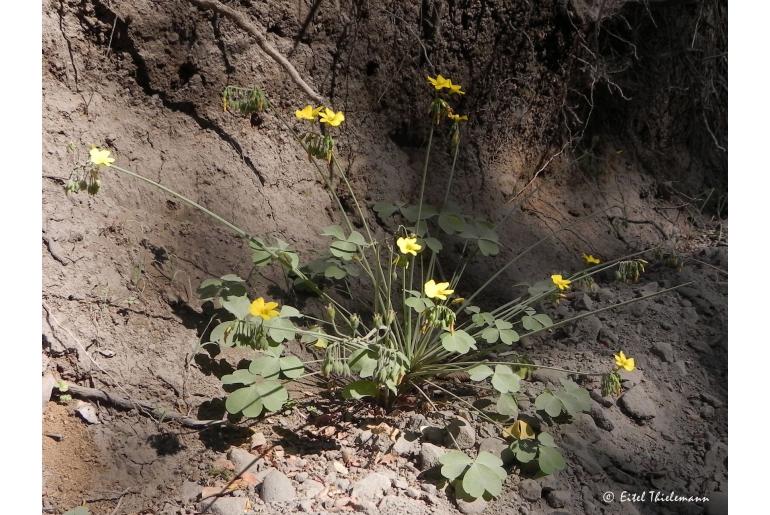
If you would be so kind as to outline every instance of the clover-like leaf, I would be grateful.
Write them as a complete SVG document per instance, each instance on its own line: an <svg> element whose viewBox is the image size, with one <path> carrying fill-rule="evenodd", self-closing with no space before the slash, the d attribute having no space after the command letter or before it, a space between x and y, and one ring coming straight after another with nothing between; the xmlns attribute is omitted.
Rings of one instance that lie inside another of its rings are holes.
<svg viewBox="0 0 770 515"><path fill-rule="evenodd" d="M514 393L518 391L520 387L520 377L515 373L513 371L510 366L502 365L496 365L494 374L491 381L494 388L501 393Z"/></svg>
<svg viewBox="0 0 770 515"><path fill-rule="evenodd" d="M561 401L549 392L542 392L535 400L535 405L536 409L544 411L553 418L555 418L559 416L563 409L563 405Z"/></svg>
<svg viewBox="0 0 770 515"><path fill-rule="evenodd" d="M537 437L538 442L542 445L548 447L557 447L554 440L553 436L546 432L541 432Z"/></svg>
<svg viewBox="0 0 770 515"><path fill-rule="evenodd" d="M266 328L271 339L277 342L282 342L296 337L296 327L288 317L280 316L262 322L263 326Z"/></svg>
<svg viewBox="0 0 770 515"><path fill-rule="evenodd" d="M439 253L443 249L443 245L439 239L432 237L428 237L423 239L423 243L432 251L435 253Z"/></svg>
<svg viewBox="0 0 770 515"><path fill-rule="evenodd" d="M487 343L492 344L498 340L500 336L500 332L497 328L493 327L487 327L482 331L481 336Z"/></svg>
<svg viewBox="0 0 770 515"><path fill-rule="evenodd" d="M250 307L251 303L246 295L242 296L232 296L221 298L221 306L240 320L245 319L249 314Z"/></svg>
<svg viewBox="0 0 770 515"><path fill-rule="evenodd" d="M335 264L331 264L326 267L323 273L325 278L332 279L343 279L347 276L347 272L343 269Z"/></svg>
<svg viewBox="0 0 770 515"><path fill-rule="evenodd" d="M343 228L338 225L333 225L324 228L321 232L321 235L326 236L330 236L337 240L346 240Z"/></svg>
<svg viewBox="0 0 770 515"><path fill-rule="evenodd" d="M493 496L499 496L502 490L502 485L507 475L506 471L503 467L503 461L498 457L486 451L481 451L477 457L464 474L462 482L463 489L466 493L475 498L481 498L486 491Z"/></svg>
<svg viewBox="0 0 770 515"><path fill-rule="evenodd" d="M448 351L463 354L467 353L471 349L476 349L475 341L473 337L463 330L457 330L452 333L448 332L441 335L441 342L443 347Z"/></svg>
<svg viewBox="0 0 770 515"><path fill-rule="evenodd" d="M472 381L481 381L487 378L493 374L493 370L489 366L482 364L478 364L469 369L468 372Z"/></svg>
<svg viewBox="0 0 770 515"><path fill-rule="evenodd" d="M255 384L236 390L229 395L226 400L225 405L227 411L232 414L242 413L247 417L256 417L260 415L264 408L263 402Z"/></svg>
<svg viewBox="0 0 770 515"><path fill-rule="evenodd" d="M393 215L397 211L401 208L401 204L398 204L386 202L378 202L373 205L373 208L380 218L387 218Z"/></svg>
<svg viewBox="0 0 770 515"><path fill-rule="evenodd" d="M236 384L240 384L247 385L252 384L257 381L257 376L249 371L248 369L237 369L231 374L226 375L222 376L221 381L223 385Z"/></svg>
<svg viewBox="0 0 770 515"><path fill-rule="evenodd" d="M248 370L250 373L262 376L264 378L273 378L278 376L281 370L281 365L280 358L276 356L268 354L261 354L252 360Z"/></svg>
<svg viewBox="0 0 770 515"><path fill-rule="evenodd" d="M504 344L509 345L518 341L519 341L519 334L515 330L511 329L500 329L499 332L500 339Z"/></svg>
<svg viewBox="0 0 770 515"><path fill-rule="evenodd" d="M304 371L304 364L297 356L289 355L284 357L280 358L280 366L281 372L286 378L295 379L301 376Z"/></svg>
<svg viewBox="0 0 770 515"><path fill-rule="evenodd" d="M511 444L510 448L516 460L522 463L528 463L534 459L538 453L538 443L533 440L517 440Z"/></svg>
<svg viewBox="0 0 770 515"><path fill-rule="evenodd" d="M554 447L540 446L538 454L538 464L541 471L545 474L552 474L552 473L563 469L566 467L566 463L560 451Z"/></svg>
<svg viewBox="0 0 770 515"><path fill-rule="evenodd" d="M330 249L330 253L334 256L347 261L351 260L354 255L358 252L358 246L354 243L347 241L340 240L336 240L331 244Z"/></svg>
<svg viewBox="0 0 770 515"><path fill-rule="evenodd" d="M502 393L499 398L496 405L496 409L498 413L511 417L517 417L519 411L517 402L515 398L509 393Z"/></svg>
<svg viewBox="0 0 770 515"><path fill-rule="evenodd" d="M374 381L362 379L350 383L345 386L342 391L343 398L348 399L355 399L357 400L366 397L376 397L379 392L379 387Z"/></svg>
<svg viewBox="0 0 770 515"><path fill-rule="evenodd" d="M377 366L376 354L367 348L362 348L353 352L349 359L348 364L351 371L358 373L359 377L364 378L371 377L373 374Z"/></svg>
<svg viewBox="0 0 770 515"><path fill-rule="evenodd" d="M493 241L485 239L480 239L476 241L481 253L485 256L494 256L498 254L500 250L499 244Z"/></svg>
<svg viewBox="0 0 770 515"><path fill-rule="evenodd" d="M464 218L459 214L449 211L444 211L439 215L438 222L439 226L445 233L452 234L463 232L465 229L466 224Z"/></svg>
<svg viewBox="0 0 770 515"><path fill-rule="evenodd" d="M360 247L361 246L366 246L367 244L366 240L360 233L356 231L352 231L348 237L346 241Z"/></svg>
<svg viewBox="0 0 770 515"><path fill-rule="evenodd" d="M439 458L439 462L442 464L441 471L442 476L451 481L461 476L465 470L473 461L470 457L463 452L458 450L449 450Z"/></svg>

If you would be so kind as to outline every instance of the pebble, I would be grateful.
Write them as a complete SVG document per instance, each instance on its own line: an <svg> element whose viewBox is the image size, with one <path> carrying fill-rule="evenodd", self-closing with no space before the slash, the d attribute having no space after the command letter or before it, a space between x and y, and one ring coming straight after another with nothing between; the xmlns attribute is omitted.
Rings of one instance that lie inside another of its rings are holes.
<svg viewBox="0 0 770 515"><path fill-rule="evenodd" d="M391 451L397 455L402 456L416 456L420 451L420 443L418 437L408 438L402 433L397 439L392 448Z"/></svg>
<svg viewBox="0 0 770 515"><path fill-rule="evenodd" d="M235 467L233 463L224 456L219 456L212 464L213 469L222 471L225 470L234 471Z"/></svg>
<svg viewBox="0 0 770 515"><path fill-rule="evenodd" d="M99 420L96 413L96 408L92 405L86 402L82 401L78 401L75 410L78 415L84 420L90 424L100 424Z"/></svg>
<svg viewBox="0 0 770 515"><path fill-rule="evenodd" d="M710 419L714 417L715 411L713 407L707 404L703 405L700 411L701 417L705 419Z"/></svg>
<svg viewBox="0 0 770 515"><path fill-rule="evenodd" d="M656 407L641 385L632 388L620 397L619 404L631 417L638 421L650 420L656 416Z"/></svg>
<svg viewBox="0 0 770 515"><path fill-rule="evenodd" d="M46 403L50 400L53 389L56 383L56 380L53 374L49 372L43 376L42 381L42 390L43 388L42 397L42 406L45 407Z"/></svg>
<svg viewBox="0 0 770 515"><path fill-rule="evenodd" d="M296 498L296 491L290 479L284 474L276 469L270 469L263 480L260 491L262 499L266 502L282 502L291 501Z"/></svg>
<svg viewBox="0 0 770 515"><path fill-rule="evenodd" d="M251 449L261 447L267 444L266 438L262 432L255 432L251 438Z"/></svg>
<svg viewBox="0 0 770 515"><path fill-rule="evenodd" d="M373 472L353 484L351 495L360 501L377 499L388 489L391 487L391 479L382 473L377 472Z"/></svg>
<svg viewBox="0 0 770 515"><path fill-rule="evenodd" d="M568 377L566 373L555 370L539 368L534 370L532 374L532 379L537 382L545 383L549 383L555 386L561 386L561 379L565 379Z"/></svg>
<svg viewBox="0 0 770 515"><path fill-rule="evenodd" d="M194 482L190 481L185 481L181 486L178 491L178 499L184 504L188 503L196 499L200 493L202 489L200 485Z"/></svg>
<svg viewBox="0 0 770 515"><path fill-rule="evenodd" d="M652 347L652 352L659 356L664 362L671 363L675 362L674 352L673 348L671 344L667 342L655 342Z"/></svg>
<svg viewBox="0 0 770 515"><path fill-rule="evenodd" d="M593 311L595 306L593 301L588 294L580 294L574 301L575 308L578 310L589 311Z"/></svg>
<svg viewBox="0 0 770 515"><path fill-rule="evenodd" d="M591 475L598 475L603 473L603 468L593 456L591 452L584 449L580 449L578 450L574 450L573 453L584 470Z"/></svg>
<svg viewBox="0 0 770 515"><path fill-rule="evenodd" d="M309 479L302 483L302 490L305 497L309 498L313 498L317 496L320 492L324 490L325 486L320 482L312 479Z"/></svg>
<svg viewBox="0 0 770 515"><path fill-rule="evenodd" d="M590 393L591 398L599 404L605 407L609 407L613 405L613 403L611 399L607 397L604 397L599 389L592 389Z"/></svg>
<svg viewBox="0 0 770 515"><path fill-rule="evenodd" d="M607 415L604 409L596 403L592 403L590 414L594 421L596 426L606 431L610 432L614 429L614 425L607 417Z"/></svg>
<svg viewBox="0 0 770 515"><path fill-rule="evenodd" d="M566 490L552 490L547 494L546 499L548 505L554 508L562 508L571 503L571 494Z"/></svg>
<svg viewBox="0 0 770 515"><path fill-rule="evenodd" d="M688 375L688 368L686 362L682 361L678 361L674 363L673 367L677 375L684 376Z"/></svg>
<svg viewBox="0 0 770 515"><path fill-rule="evenodd" d="M460 512L464 514L478 514L483 512L486 508L489 503L480 497L476 499L471 500L467 500L460 498L456 499L456 503Z"/></svg>
<svg viewBox="0 0 770 515"><path fill-rule="evenodd" d="M236 472L247 471L256 472L258 468L257 463L260 459L259 457L239 447L232 447L228 453L228 457L234 466Z"/></svg>
<svg viewBox="0 0 770 515"><path fill-rule="evenodd" d="M530 479L524 479L519 485L519 491L522 497L530 502L534 502L540 499L542 494L542 489L540 485L537 481Z"/></svg>
<svg viewBox="0 0 770 515"><path fill-rule="evenodd" d="M221 497L219 498L207 500L200 502L198 508L201 513L208 513L212 515L243 515L246 509L248 498L244 497ZM204 510L211 504L207 511Z"/></svg>
<svg viewBox="0 0 770 515"><path fill-rule="evenodd" d="M444 439L445 446L455 446L455 444L461 449L468 449L474 446L476 441L476 433L474 428L468 420L462 417L456 417L450 421L447 427L447 432Z"/></svg>
<svg viewBox="0 0 770 515"><path fill-rule="evenodd" d="M420 454L420 469L424 471L432 469L440 465L439 459L447 452L446 449L427 442L426 442L421 445Z"/></svg>

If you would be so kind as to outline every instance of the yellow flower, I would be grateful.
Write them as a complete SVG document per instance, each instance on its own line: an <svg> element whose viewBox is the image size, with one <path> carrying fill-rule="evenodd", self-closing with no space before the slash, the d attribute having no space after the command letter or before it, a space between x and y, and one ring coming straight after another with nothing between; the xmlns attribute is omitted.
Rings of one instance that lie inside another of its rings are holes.
<svg viewBox="0 0 770 515"><path fill-rule="evenodd" d="M465 115L461 115L449 112L447 115L449 119L455 122L467 121L469 116Z"/></svg>
<svg viewBox="0 0 770 515"><path fill-rule="evenodd" d="M464 95L466 93L461 90L461 86L458 84L453 84L451 80L442 76L440 73L436 78L427 77L428 82L438 91L445 89L449 89L451 93L456 93Z"/></svg>
<svg viewBox="0 0 770 515"><path fill-rule="evenodd" d="M306 105L303 109L295 111L295 117L301 120L306 120L313 121L317 119L322 108L320 107L314 108L310 105Z"/></svg>
<svg viewBox="0 0 770 515"><path fill-rule="evenodd" d="M563 278L561 274L556 274L551 276L553 283L561 290L567 289L571 283L571 281Z"/></svg>
<svg viewBox="0 0 770 515"><path fill-rule="evenodd" d="M324 112L320 112L320 119L321 123L325 123L335 127L339 126L345 119L344 113L342 111L336 112L329 108L325 108Z"/></svg>
<svg viewBox="0 0 770 515"><path fill-rule="evenodd" d="M255 317L259 317L266 321L279 316L279 311L276 310L278 303L274 302L266 302L261 296L251 303L250 308L250 314Z"/></svg>
<svg viewBox="0 0 770 515"><path fill-rule="evenodd" d="M418 252L422 249L422 246L418 244L416 238L408 238L400 237L397 241L397 245L399 249L402 254L410 254L416 256Z"/></svg>
<svg viewBox="0 0 770 515"><path fill-rule="evenodd" d="M517 420L516 422L504 430L504 436L512 436L518 440L525 440L534 439L535 437L534 431L532 429L524 420Z"/></svg>
<svg viewBox="0 0 770 515"><path fill-rule="evenodd" d="M583 259L587 266L588 265L597 265L601 263L600 259L592 255L588 255L584 253L583 255Z"/></svg>
<svg viewBox="0 0 770 515"><path fill-rule="evenodd" d="M110 156L110 150L106 149L100 149L96 146L92 146L90 150L90 160L92 164L98 165L111 166L115 159Z"/></svg>
<svg viewBox="0 0 770 515"><path fill-rule="evenodd" d="M621 350L619 353L614 355L616 367L617 366L619 370L621 368L629 372L635 370L635 362L634 358L626 357L624 353Z"/></svg>
<svg viewBox="0 0 770 515"><path fill-rule="evenodd" d="M446 300L447 296L452 294L455 290L446 289L450 286L448 282L437 283L432 279L425 283L424 287L424 291L427 297L432 299L436 298L442 300Z"/></svg>

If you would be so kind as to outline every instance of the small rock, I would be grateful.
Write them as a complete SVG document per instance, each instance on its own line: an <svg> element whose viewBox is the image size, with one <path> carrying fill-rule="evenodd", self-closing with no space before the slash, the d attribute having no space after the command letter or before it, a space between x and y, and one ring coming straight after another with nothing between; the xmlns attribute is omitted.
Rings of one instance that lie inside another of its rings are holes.
<svg viewBox="0 0 770 515"><path fill-rule="evenodd" d="M207 486L200 489L199 494L201 500L213 497L222 494L224 489L223 486Z"/></svg>
<svg viewBox="0 0 770 515"><path fill-rule="evenodd" d="M379 472L373 472L354 483L352 490L351 495L360 501L368 500L371 501L380 497L385 491L391 487L391 479Z"/></svg>
<svg viewBox="0 0 770 515"><path fill-rule="evenodd" d="M704 404L701 408L700 413L702 418L706 419L710 419L714 417L715 411L713 407L707 404Z"/></svg>
<svg viewBox="0 0 770 515"><path fill-rule="evenodd" d="M184 504L186 504L197 499L203 488L198 484L194 482L190 481L185 481L181 486L178 491L177 498Z"/></svg>
<svg viewBox="0 0 770 515"><path fill-rule="evenodd" d="M442 445L446 436L446 432L443 428L429 425L427 426L423 426L420 432L423 440L432 443Z"/></svg>
<svg viewBox="0 0 770 515"><path fill-rule="evenodd" d="M542 489L540 485L535 481L531 479L524 479L519 485L519 491L522 497L530 502L534 502L540 499L542 494Z"/></svg>
<svg viewBox="0 0 770 515"><path fill-rule="evenodd" d="M603 468L592 455L591 452L583 449L573 451L578 461L585 471L589 474L594 475L598 475L603 473Z"/></svg>
<svg viewBox="0 0 770 515"><path fill-rule="evenodd" d="M86 402L82 401L78 401L75 410L78 415L84 420L90 424L99 424L100 422L97 416L96 410L94 406Z"/></svg>
<svg viewBox="0 0 770 515"><path fill-rule="evenodd" d="M310 475L306 472L298 472L294 477L295 480L299 483L303 483L308 480L309 476Z"/></svg>
<svg viewBox="0 0 770 515"><path fill-rule="evenodd" d="M670 343L666 342L655 342L652 347L652 352L659 356L663 361L669 363L673 363L675 360L673 348Z"/></svg>
<svg viewBox="0 0 770 515"><path fill-rule="evenodd" d="M294 500L296 497L296 491L290 479L283 473L276 469L270 469L263 480L260 491L263 501L268 502L285 502Z"/></svg>
<svg viewBox="0 0 770 515"><path fill-rule="evenodd" d="M596 315L590 315L581 320L577 324L577 328L581 333L585 334L585 339L590 343L597 341L598 336L602 328L602 323Z"/></svg>
<svg viewBox="0 0 770 515"><path fill-rule="evenodd" d="M235 471L235 465L229 460L223 456L219 456L212 464L212 468L218 470L224 470Z"/></svg>
<svg viewBox="0 0 770 515"><path fill-rule="evenodd" d="M548 505L554 508L562 508L571 503L571 495L568 491L564 490L552 490L547 494L546 499Z"/></svg>
<svg viewBox="0 0 770 515"><path fill-rule="evenodd" d="M673 364L673 367L677 375L684 377L684 376L688 375L688 368L686 362L682 361L678 361Z"/></svg>
<svg viewBox="0 0 770 515"><path fill-rule="evenodd" d="M561 379L565 379L568 377L566 373L555 370L539 368L533 371L532 375L532 379L537 382L545 383L549 383L555 386L561 386Z"/></svg>
<svg viewBox="0 0 770 515"><path fill-rule="evenodd" d="M421 498L422 496L422 492L418 489L414 487L407 487L405 490L406 495L412 498L417 499Z"/></svg>
<svg viewBox="0 0 770 515"><path fill-rule="evenodd" d="M598 339L600 341L609 344L614 347L616 346L619 340L618 336L611 330L603 326L599 332Z"/></svg>
<svg viewBox="0 0 770 515"><path fill-rule="evenodd" d="M395 454L401 456L414 456L420 453L420 442L416 436L411 439L407 438L403 433L397 439L391 450Z"/></svg>
<svg viewBox="0 0 770 515"><path fill-rule="evenodd" d="M313 512L313 505L312 500L308 499L307 499L300 501L299 506L302 512L309 513Z"/></svg>
<svg viewBox="0 0 770 515"><path fill-rule="evenodd" d="M349 472L346 466L341 463L340 462L335 460L333 463L333 467L335 471L336 472L343 475L347 475Z"/></svg>
<svg viewBox="0 0 770 515"><path fill-rule="evenodd" d="M405 426L405 431L415 433L420 433L423 426L429 425L427 420L424 415L420 414L413 414L408 420Z"/></svg>
<svg viewBox="0 0 770 515"><path fill-rule="evenodd" d="M591 415L584 413L580 413L574 417L574 425L579 431L590 443L594 443L600 440L602 436L594 420Z"/></svg>
<svg viewBox="0 0 770 515"><path fill-rule="evenodd" d="M256 487L262 479L255 474L251 472L245 472L240 475L240 479L247 485L251 487Z"/></svg>
<svg viewBox="0 0 770 515"><path fill-rule="evenodd" d="M481 441L479 447L479 452L487 452L502 459L505 465L513 464L514 458L513 453L511 452L508 444L503 439L495 437L489 437Z"/></svg>
<svg viewBox="0 0 770 515"><path fill-rule="evenodd" d="M574 304L577 310L590 311L594 311L594 301L585 293L580 295L574 300Z"/></svg>
<svg viewBox="0 0 770 515"><path fill-rule="evenodd" d="M324 490L324 486L321 482L311 479L309 479L302 483L302 490L305 497L309 498L313 498L317 496L320 492Z"/></svg>
<svg viewBox="0 0 770 515"><path fill-rule="evenodd" d="M456 417L450 421L447 427L447 433L444 439L444 444L447 446L454 446L455 444L461 449L468 449L474 446L476 439L476 433L474 428L468 420L462 417Z"/></svg>
<svg viewBox="0 0 770 515"><path fill-rule="evenodd" d="M420 454L420 469L424 471L432 469L440 465L439 459L447 452L446 449L427 442L426 442L421 445Z"/></svg>
<svg viewBox="0 0 770 515"><path fill-rule="evenodd" d="M464 514L475 514L482 513L486 508L489 503L480 497L476 499L470 500L471 499L466 500L461 498L456 498L456 503L460 512Z"/></svg>
<svg viewBox="0 0 770 515"><path fill-rule="evenodd" d="M609 407L613 405L612 400L602 395L600 389L592 389L590 393L591 398L599 404L605 407Z"/></svg>
<svg viewBox="0 0 770 515"><path fill-rule="evenodd" d="M239 473L242 471L246 471L257 472L257 463L260 459L259 457L245 450L238 447L232 447L227 455L234 466L234 470Z"/></svg>
<svg viewBox="0 0 770 515"><path fill-rule="evenodd" d="M255 432L251 438L251 449L253 449L264 446L267 444L266 438L262 432Z"/></svg>
<svg viewBox="0 0 770 515"><path fill-rule="evenodd" d="M619 404L630 416L638 421L642 421L651 419L655 417L657 412L656 406L646 393L642 386L635 386L620 397Z"/></svg>
<svg viewBox="0 0 770 515"><path fill-rule="evenodd" d="M584 447L584 439L580 436L573 432L565 432L562 438L562 445L566 448L574 452Z"/></svg>
<svg viewBox="0 0 770 515"><path fill-rule="evenodd" d="M208 513L212 515L243 515L246 509L248 498L244 497L221 497L219 498L213 499L200 502L198 508L201 513ZM204 510L208 507L208 511Z"/></svg>
<svg viewBox="0 0 770 515"><path fill-rule="evenodd" d="M610 432L614 429L614 425L607 417L607 415L604 409L596 403L592 403L590 414L597 426L602 429Z"/></svg>
<svg viewBox="0 0 770 515"><path fill-rule="evenodd" d="M412 514L414 515L426 513L425 505L419 501L410 498L402 497L395 495L387 495L379 502L378 509L373 513L377 514L394 515L398 514L403 515Z"/></svg>

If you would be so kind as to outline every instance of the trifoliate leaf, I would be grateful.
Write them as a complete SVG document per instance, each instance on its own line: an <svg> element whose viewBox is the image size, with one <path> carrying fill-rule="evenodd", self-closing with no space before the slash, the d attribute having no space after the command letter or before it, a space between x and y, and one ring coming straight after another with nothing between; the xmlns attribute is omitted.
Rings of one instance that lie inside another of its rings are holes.
<svg viewBox="0 0 770 515"><path fill-rule="evenodd" d="M466 332L462 330L458 330L453 333L447 332L441 335L442 346L448 351L463 354L467 353L471 348L476 350L475 339Z"/></svg>
<svg viewBox="0 0 770 515"><path fill-rule="evenodd" d="M442 465L441 472L442 476L451 481L462 475L465 470L473 461L472 459L463 452L458 450L450 450L440 457L439 461Z"/></svg>
<svg viewBox="0 0 770 515"><path fill-rule="evenodd" d="M549 327L554 324L553 323L551 319L548 315L544 314L536 314L532 316L532 317L544 327Z"/></svg>
<svg viewBox="0 0 770 515"><path fill-rule="evenodd" d="M538 453L538 444L533 440L519 440L512 443L510 448L516 460L522 463L528 463L536 457Z"/></svg>
<svg viewBox="0 0 770 515"><path fill-rule="evenodd" d="M438 224L443 231L449 234L459 233L465 230L465 221L461 215L448 211L444 211L439 215Z"/></svg>
<svg viewBox="0 0 770 515"><path fill-rule="evenodd" d="M344 231L342 227L338 225L333 225L324 228L321 232L321 235L326 236L330 236L338 240L346 240L345 236Z"/></svg>
<svg viewBox="0 0 770 515"><path fill-rule="evenodd" d="M503 329L499 331L500 340L505 344L510 345L518 341L519 341L519 334L515 330L511 329Z"/></svg>
<svg viewBox="0 0 770 515"><path fill-rule="evenodd" d="M287 378L294 379L302 375L304 371L304 364L298 357L290 355L280 358L280 363L281 373Z"/></svg>
<svg viewBox="0 0 770 515"><path fill-rule="evenodd" d="M498 413L511 417L517 417L519 412L517 402L513 396L509 393L502 393L499 398L496 405L496 409Z"/></svg>
<svg viewBox="0 0 770 515"><path fill-rule="evenodd" d="M468 372L472 381L481 381L487 378L493 374L492 369L488 366L483 364L479 364L469 369Z"/></svg>
<svg viewBox="0 0 770 515"><path fill-rule="evenodd" d="M246 385L253 384L257 380L257 376L246 369L239 369L230 374L222 376L221 381L223 385L236 384L241 384Z"/></svg>
<svg viewBox="0 0 770 515"><path fill-rule="evenodd" d="M232 314L240 320L245 319L249 314L250 307L251 303L247 296L230 296L222 299L221 300L222 307Z"/></svg>
<svg viewBox="0 0 770 515"><path fill-rule="evenodd" d="M366 246L367 242L365 238L360 233L356 231L352 231L350 235L348 236L347 241L356 245L360 247L362 246Z"/></svg>
<svg viewBox="0 0 770 515"><path fill-rule="evenodd" d="M477 240L477 244L482 255L487 256L494 256L498 254L500 250L499 244L490 240L482 239Z"/></svg>
<svg viewBox="0 0 770 515"><path fill-rule="evenodd" d="M371 377L373 374L377 366L377 360L373 352L366 348L362 348L353 352L349 359L349 367L352 372L357 372L360 378L364 378Z"/></svg>
<svg viewBox="0 0 770 515"><path fill-rule="evenodd" d="M379 202L373 205L374 210L382 219L387 218L391 216L401 207L400 204L397 204L385 202Z"/></svg>
<svg viewBox="0 0 770 515"><path fill-rule="evenodd" d="M248 370L250 373L262 376L264 378L273 378L278 376L281 369L280 358L267 354L261 354L252 360Z"/></svg>
<svg viewBox="0 0 770 515"><path fill-rule="evenodd" d="M553 438L553 436L545 432L541 432L537 437L537 439L541 445L548 447L557 447Z"/></svg>
<svg viewBox="0 0 770 515"><path fill-rule="evenodd" d="M539 446L538 463L541 471L545 474L551 474L557 471L564 469L566 465L565 461L560 451L556 448L544 446Z"/></svg>
<svg viewBox="0 0 770 515"><path fill-rule="evenodd" d="M337 240L330 245L330 253L334 256L347 261L351 260L353 256L357 254L358 250L358 246L355 244L347 241Z"/></svg>
<svg viewBox="0 0 770 515"><path fill-rule="evenodd" d="M494 374L491 381L494 388L501 393L514 393L518 391L520 387L520 377L514 373L510 366L500 365L496 365Z"/></svg>
<svg viewBox="0 0 770 515"><path fill-rule="evenodd" d="M485 451L481 451L473 463L468 469L463 477L462 484L463 489L466 493L475 498L480 498L487 492L494 496L499 496L502 490L502 484L507 475L500 458Z"/></svg>
<svg viewBox="0 0 770 515"><path fill-rule="evenodd" d="M280 410L284 404L288 399L288 392L280 382L275 380L268 380L255 385L258 393L264 406L267 410L272 412ZM244 415L246 415L246 411L244 411Z"/></svg>
<svg viewBox="0 0 770 515"><path fill-rule="evenodd" d="M266 328L271 339L277 342L282 342L290 339L294 339L296 335L296 328L292 321L287 317L280 316L275 318L261 322L265 328Z"/></svg>
<svg viewBox="0 0 770 515"><path fill-rule="evenodd" d="M499 339L500 333L498 329L494 327L488 327L482 331L481 336L487 343L492 344L496 342Z"/></svg>
<svg viewBox="0 0 770 515"><path fill-rule="evenodd" d="M562 411L563 407L562 402L549 392L542 392L535 400L535 405L536 409L544 411L553 418L557 418Z"/></svg>
<svg viewBox="0 0 770 515"><path fill-rule="evenodd" d="M324 277L331 279L343 279L347 276L347 272L335 264L330 264L324 271Z"/></svg>
<svg viewBox="0 0 770 515"><path fill-rule="evenodd" d="M233 391L226 399L225 406L229 413L234 414L243 412L244 416L251 417L257 417L262 411L264 406L262 402L261 397L255 384Z"/></svg>

